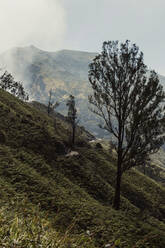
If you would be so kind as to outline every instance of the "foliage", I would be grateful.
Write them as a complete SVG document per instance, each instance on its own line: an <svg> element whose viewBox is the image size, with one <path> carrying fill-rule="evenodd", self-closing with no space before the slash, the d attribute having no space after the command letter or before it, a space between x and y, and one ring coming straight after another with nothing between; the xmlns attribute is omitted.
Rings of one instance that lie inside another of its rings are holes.
<svg viewBox="0 0 165 248"><path fill-rule="evenodd" d="M24 101L28 101L29 100L29 96L28 95L25 91L23 86L21 82L19 82L15 81L12 75L6 71L2 76L1 74L0 81L0 88L6 91L8 91L15 96Z"/></svg>
<svg viewBox="0 0 165 248"><path fill-rule="evenodd" d="M116 150L118 155L117 160L117 171L116 188L114 200L114 207L119 210L120 200L120 189L122 173L135 166L143 165L149 158L149 154L154 153L160 148L164 141L163 137L164 129L164 105L162 106L165 98L165 94L162 87L159 82L158 75L153 71L150 72L149 78L147 78L147 67L143 61L143 54L135 44L131 45L129 41L119 44L119 41L109 41L103 43L103 48L102 53L96 56L90 65L89 74L89 80L93 90L93 94L89 96L89 101L94 107L93 112L104 120L105 124L103 127L105 129L114 136L116 143Z"/></svg>
<svg viewBox="0 0 165 248"><path fill-rule="evenodd" d="M0 244L5 248L21 247L24 248L31 247L36 248L40 247L45 248L56 248L54 247L63 248L77 247L86 248L90 248L95 247L93 242L91 238L87 234L73 235L71 233L72 226L68 227L64 234L61 234L53 228L49 220L45 218L45 216L39 208L38 206L34 206L24 199L23 200L19 199L19 204L18 201L12 202L10 206L1 206L0 210L1 214L0 221ZM13 213L13 206L15 210Z"/></svg>

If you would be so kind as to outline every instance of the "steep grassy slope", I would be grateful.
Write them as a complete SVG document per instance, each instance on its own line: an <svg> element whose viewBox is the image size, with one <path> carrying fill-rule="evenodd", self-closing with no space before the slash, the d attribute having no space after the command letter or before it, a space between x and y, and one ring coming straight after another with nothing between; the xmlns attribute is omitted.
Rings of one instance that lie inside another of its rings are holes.
<svg viewBox="0 0 165 248"><path fill-rule="evenodd" d="M116 168L114 155L103 149L92 146L87 141L85 133L81 133L77 141L76 151L80 154L76 156L66 156L66 152L68 148L69 124L60 118L56 117L56 129L54 125L54 120L27 103L23 103L8 93L0 90L0 114L1 118L0 127L0 185L1 191L0 206L1 212L0 227L2 231L0 237L0 244L8 241L12 245L7 247L30 247L32 242L36 248L41 244L44 248L48 247L48 240L52 242L50 247L104 247L107 243L114 244L114 247L125 247L129 248L138 247L165 248L165 189L160 185L136 171L132 170L125 175L122 182L122 202L120 211L115 211L111 206L113 200Z"/></svg>

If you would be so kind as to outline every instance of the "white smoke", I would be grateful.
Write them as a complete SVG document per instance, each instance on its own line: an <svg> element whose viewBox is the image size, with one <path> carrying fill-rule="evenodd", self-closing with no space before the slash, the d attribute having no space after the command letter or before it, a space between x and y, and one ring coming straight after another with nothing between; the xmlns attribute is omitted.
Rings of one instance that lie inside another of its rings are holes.
<svg viewBox="0 0 165 248"><path fill-rule="evenodd" d="M62 42L65 32L66 27L65 22L65 12L60 0L0 0L0 32L1 36L0 41L0 53L15 46L26 46L32 44L37 47L46 50L57 50L61 48Z"/></svg>

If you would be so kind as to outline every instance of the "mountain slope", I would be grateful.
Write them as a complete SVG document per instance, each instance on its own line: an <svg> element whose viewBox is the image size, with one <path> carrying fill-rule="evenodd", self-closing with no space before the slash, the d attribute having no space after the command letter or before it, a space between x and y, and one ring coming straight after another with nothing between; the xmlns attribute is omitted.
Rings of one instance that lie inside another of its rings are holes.
<svg viewBox="0 0 165 248"><path fill-rule="evenodd" d="M118 247L154 247L165 248L165 188L161 186L139 172L131 170L124 175L122 185L121 210L116 212L111 205L113 200L116 168L114 155L110 152L89 144L84 132L76 139L76 146L77 156L65 156L68 148L69 124L60 118L56 117L56 128L54 125L54 119L41 112L32 106L17 99L8 93L0 90L0 114L1 118L0 127L0 185L1 191L0 206L4 211L4 207L11 210L10 204L12 207L12 212L22 216L27 220L29 224L30 219L23 211L29 206L33 207L38 213L37 218L43 218L50 223L52 232L55 231L62 233L69 227L70 241L84 235L77 247L102 247L106 244L116 242L116 248L118 242ZM91 234L90 238L86 233L87 229ZM11 218L15 219L15 215L9 218L11 224ZM85 243L88 238L88 242L83 246L83 239ZM38 227L34 224L33 230Z"/></svg>
<svg viewBox="0 0 165 248"><path fill-rule="evenodd" d="M89 110L88 97L91 91L89 82L88 81L88 65L96 55L96 53L83 52L79 51L64 50L56 52L49 52L43 51L33 46L28 46L30 47L16 48L12 49L0 55L0 67L5 68L9 71L19 80L23 81L29 91L31 99L46 103L48 99L48 93L51 88L55 91L54 97L61 103L58 109L62 114L67 115L66 100L71 93L76 97L76 101L80 123L84 126L91 132L97 136L103 138L103 137L110 138L107 132L99 128L98 124L102 121ZM165 77L160 76L161 83L165 85Z"/></svg>

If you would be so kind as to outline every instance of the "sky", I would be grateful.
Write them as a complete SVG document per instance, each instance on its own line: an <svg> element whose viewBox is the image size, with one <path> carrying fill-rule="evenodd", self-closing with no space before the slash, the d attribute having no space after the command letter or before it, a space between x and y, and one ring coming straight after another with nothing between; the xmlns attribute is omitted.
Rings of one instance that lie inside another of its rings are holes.
<svg viewBox="0 0 165 248"><path fill-rule="evenodd" d="M13 47L18 46L24 46L33 45L41 49L49 51L56 51L62 49L68 49L95 52L101 51L103 41L108 40L115 40L124 41L128 39L137 44L144 55L144 60L147 65L161 74L165 75L164 47L165 47L165 0L27 0L0 0L0 53Z"/></svg>

